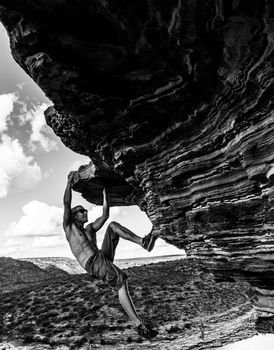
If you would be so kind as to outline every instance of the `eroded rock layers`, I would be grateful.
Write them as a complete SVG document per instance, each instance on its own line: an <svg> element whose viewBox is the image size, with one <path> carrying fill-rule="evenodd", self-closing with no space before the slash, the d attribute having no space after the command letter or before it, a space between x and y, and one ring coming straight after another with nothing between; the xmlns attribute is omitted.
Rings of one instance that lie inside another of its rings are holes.
<svg viewBox="0 0 274 350"><path fill-rule="evenodd" d="M47 122L68 148L91 157L91 165L80 168L75 178L75 189L81 191L84 197L96 204L100 204L102 183L110 181L112 205L139 205L148 215L154 226L154 232L169 243L185 249L188 255L202 260L221 279L243 276L258 290L257 305L259 309L273 313L274 267L274 149L273 84L274 10L271 1L263 0L174 0L170 1L142 0L113 1L103 0L53 0L0 0L0 17L10 35L12 52L15 59L45 92L55 105L46 111Z"/></svg>

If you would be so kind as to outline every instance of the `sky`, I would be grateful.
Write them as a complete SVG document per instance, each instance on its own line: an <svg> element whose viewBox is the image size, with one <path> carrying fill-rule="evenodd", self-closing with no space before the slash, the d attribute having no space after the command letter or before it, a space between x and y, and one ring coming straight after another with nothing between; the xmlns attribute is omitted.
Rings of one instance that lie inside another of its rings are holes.
<svg viewBox="0 0 274 350"><path fill-rule="evenodd" d="M46 124L43 111L52 104L42 91L13 59L9 47L9 39L4 27L0 23L0 172L0 236L1 240L0 255L15 258L60 256L73 258L63 232L62 225L63 210L62 201L68 173L72 170L77 170L81 164L89 164L89 158L78 154L65 147L60 140ZM110 221L116 221L127 227L138 235L143 236L150 232L152 225L146 214L136 206L128 207L111 207L109 220L97 234L99 249L106 229ZM115 257L121 259L126 258L155 256L177 254L183 254L185 252L165 243L162 239L158 239L153 251L149 253L139 246L129 241L120 240ZM86 202L79 193L73 192L72 205L83 204L89 211L89 223L102 215L102 207Z"/></svg>

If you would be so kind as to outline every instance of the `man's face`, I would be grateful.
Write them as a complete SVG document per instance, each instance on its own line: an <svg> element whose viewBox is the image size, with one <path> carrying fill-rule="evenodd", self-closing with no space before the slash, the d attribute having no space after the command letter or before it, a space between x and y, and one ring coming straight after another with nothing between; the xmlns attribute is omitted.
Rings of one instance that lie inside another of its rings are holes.
<svg viewBox="0 0 274 350"><path fill-rule="evenodd" d="M82 208L80 209L74 214L74 218L78 221L84 223L88 221L88 213L86 209Z"/></svg>

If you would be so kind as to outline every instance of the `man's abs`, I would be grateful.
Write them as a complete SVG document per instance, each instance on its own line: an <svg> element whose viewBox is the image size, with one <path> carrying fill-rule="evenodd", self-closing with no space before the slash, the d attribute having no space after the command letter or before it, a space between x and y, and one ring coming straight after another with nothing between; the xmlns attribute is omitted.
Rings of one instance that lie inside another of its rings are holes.
<svg viewBox="0 0 274 350"><path fill-rule="evenodd" d="M88 240L84 234L81 231L79 232L72 230L67 235L67 239L70 245L71 250L73 254L81 266L84 268L86 263L89 258L98 252L98 248L95 242Z"/></svg>
<svg viewBox="0 0 274 350"><path fill-rule="evenodd" d="M86 247L82 247L80 250L78 246L76 249L71 245L71 250L73 254L79 263L84 269L86 264L86 263L89 258L94 255L98 252L98 249L92 249L88 246Z"/></svg>

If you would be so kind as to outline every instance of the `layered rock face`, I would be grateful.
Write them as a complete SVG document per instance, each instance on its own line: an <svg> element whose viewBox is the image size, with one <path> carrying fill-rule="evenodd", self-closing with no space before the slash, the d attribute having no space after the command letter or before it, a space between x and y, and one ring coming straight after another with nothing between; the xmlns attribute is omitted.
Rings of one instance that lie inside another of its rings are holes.
<svg viewBox="0 0 274 350"><path fill-rule="evenodd" d="M256 304L259 310L274 314L274 204L274 139L273 90L274 6L271 1L261 0L174 0L170 1L142 0L113 1L107 0L72 1L66 0L0 0L0 17L10 35L12 52L15 59L46 93L55 105L46 111L46 120L66 146L79 153L90 156L91 164L81 167L75 176L74 187L89 201L100 205L103 183L111 184L111 205L137 205L146 212L154 226L154 233L169 243L185 249L188 255L203 260L219 279L245 278L257 289Z"/></svg>

